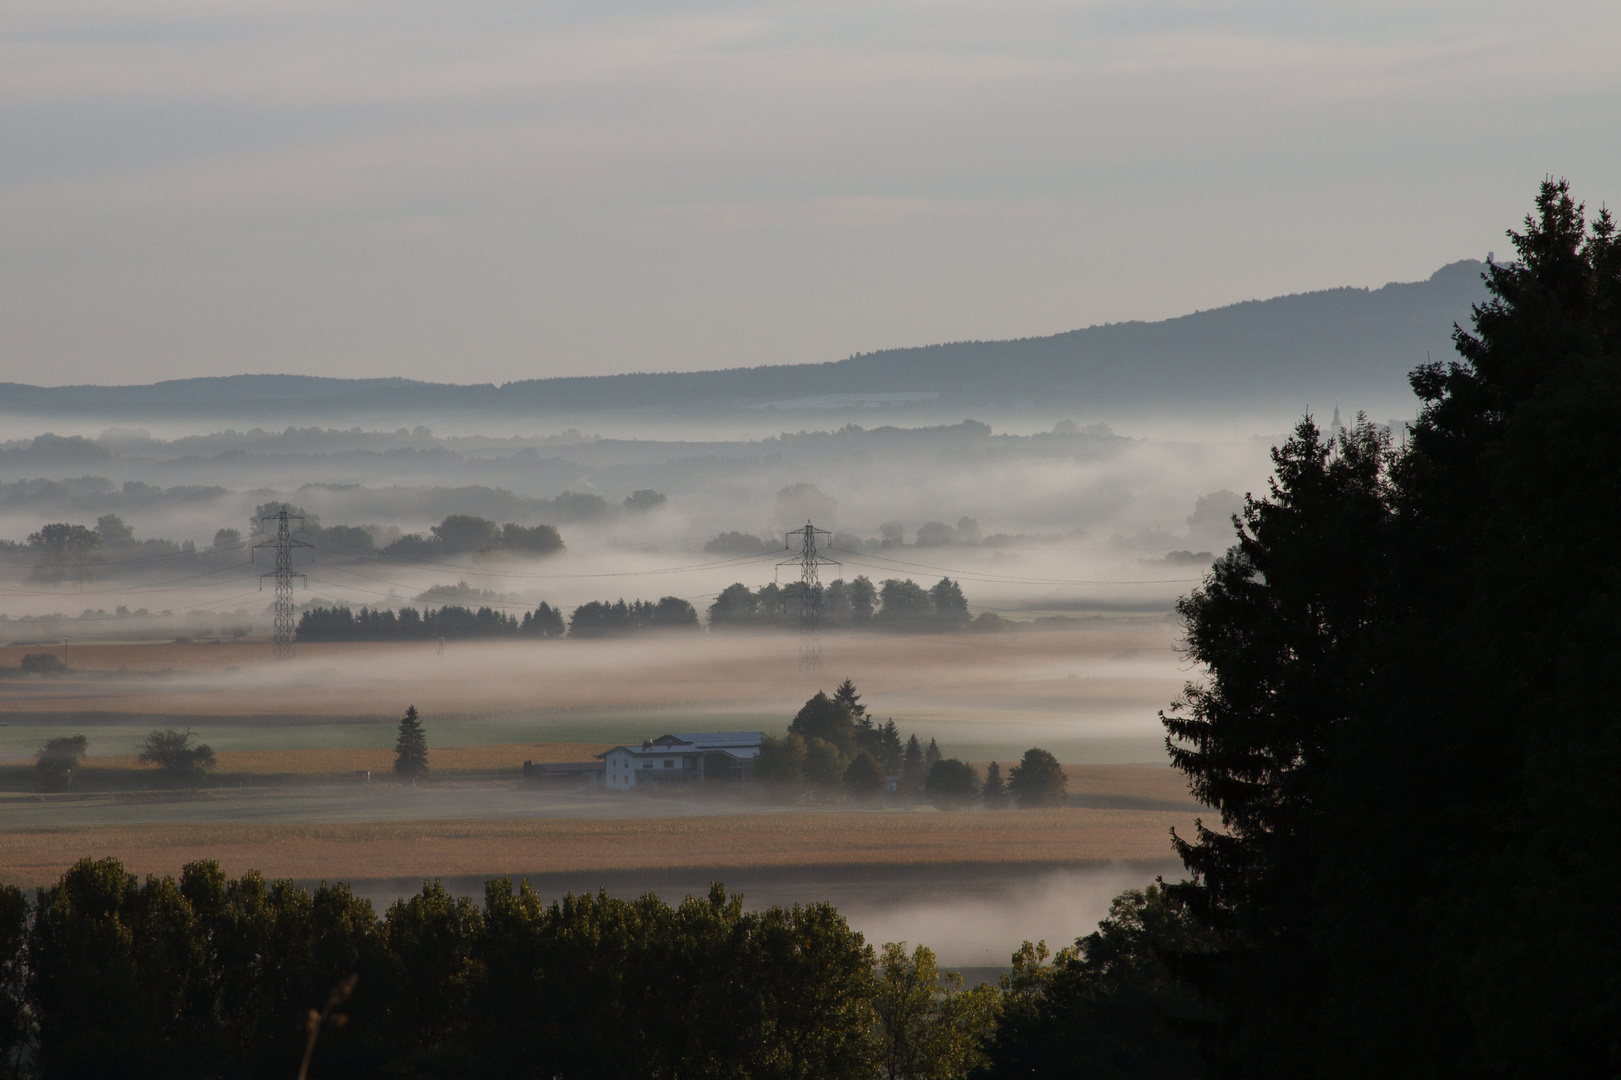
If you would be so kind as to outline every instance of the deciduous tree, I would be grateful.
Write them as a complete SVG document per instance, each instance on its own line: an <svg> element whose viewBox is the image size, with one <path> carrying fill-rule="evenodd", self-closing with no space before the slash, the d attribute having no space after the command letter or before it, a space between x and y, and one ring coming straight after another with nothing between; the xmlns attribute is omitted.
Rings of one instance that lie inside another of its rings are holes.
<svg viewBox="0 0 1621 1080"><path fill-rule="evenodd" d="M1056 759L1050 752L1037 747L1026 751L1020 762L1009 770L1008 793L1020 809L1063 806L1067 798L1067 778Z"/></svg>

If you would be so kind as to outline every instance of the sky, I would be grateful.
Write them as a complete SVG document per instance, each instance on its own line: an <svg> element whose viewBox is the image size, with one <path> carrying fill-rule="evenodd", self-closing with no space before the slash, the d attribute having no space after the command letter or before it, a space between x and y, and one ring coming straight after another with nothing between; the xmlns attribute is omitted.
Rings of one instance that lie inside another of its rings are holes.
<svg viewBox="0 0 1621 1080"><path fill-rule="evenodd" d="M1447 261L1501 251L1545 174L1567 176L1591 206L1620 198L1621 6L1610 0L1348 2L844 2L735 3L253 0L9 0L0 11L0 382L117 384L251 372L489 382L556 376L826 361L885 347L1048 334L1100 322L1163 318L1242 300L1327 287L1422 279Z"/></svg>

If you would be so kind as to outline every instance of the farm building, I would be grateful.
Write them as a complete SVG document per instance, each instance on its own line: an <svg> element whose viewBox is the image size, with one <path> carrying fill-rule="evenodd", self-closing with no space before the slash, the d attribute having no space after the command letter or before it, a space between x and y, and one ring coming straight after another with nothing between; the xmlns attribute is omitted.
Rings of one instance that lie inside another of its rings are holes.
<svg viewBox="0 0 1621 1080"><path fill-rule="evenodd" d="M703 779L741 782L750 778L754 758L758 755L763 737L761 732L721 732L711 733L668 734L635 746L617 746L598 756L605 766L604 785L611 790L624 790L648 784L693 783Z"/></svg>
<svg viewBox="0 0 1621 1080"><path fill-rule="evenodd" d="M600 761L581 762L537 763L527 760L523 764L523 776L528 780L545 788L572 787L599 788L604 774L604 764Z"/></svg>

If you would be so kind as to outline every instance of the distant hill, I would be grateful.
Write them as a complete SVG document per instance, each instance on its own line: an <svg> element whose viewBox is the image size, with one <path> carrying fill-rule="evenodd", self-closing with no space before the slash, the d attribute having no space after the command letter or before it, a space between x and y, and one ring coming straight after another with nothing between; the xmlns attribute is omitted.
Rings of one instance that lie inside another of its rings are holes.
<svg viewBox="0 0 1621 1080"><path fill-rule="evenodd" d="M1385 408L1407 401L1406 374L1429 354L1437 360L1451 357L1450 331L1485 294L1480 278L1485 263L1467 260L1446 265L1423 282L1389 284L1379 289L1339 288L1238 304L1157 322L1103 324L1047 337L889 349L834 362L683 373L653 373L530 380L499 385L451 385L396 379L339 379L270 375L188 379L138 386L39 387L0 383L0 412L41 416L106 416L132 419L193 415L252 420L303 418L304 422L348 416L518 413L541 416L627 410L685 414L754 409L826 411L855 406L954 408L1001 412L1106 407L1135 409L1326 405L1330 399Z"/></svg>

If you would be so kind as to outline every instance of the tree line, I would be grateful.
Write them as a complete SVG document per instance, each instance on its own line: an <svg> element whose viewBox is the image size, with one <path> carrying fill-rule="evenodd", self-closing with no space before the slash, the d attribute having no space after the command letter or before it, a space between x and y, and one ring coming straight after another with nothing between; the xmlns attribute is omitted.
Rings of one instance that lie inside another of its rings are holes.
<svg viewBox="0 0 1621 1080"><path fill-rule="evenodd" d="M933 737L925 746L914 732L903 741L893 718L878 724L851 680L845 679L831 696L819 691L797 713L783 737L765 736L753 770L753 778L784 797L823 801L846 799L860 803L927 801L942 809L963 809L976 804L991 809L1061 806L1067 802L1067 778L1051 752L1031 747L1004 780L999 763L990 762L983 779L973 765L944 755Z"/></svg>
<svg viewBox="0 0 1621 1080"><path fill-rule="evenodd" d="M816 607L821 626L832 628L864 628L918 632L1000 628L1000 620L994 615L972 618L959 583L945 576L928 589L909 579L887 579L876 585L864 575L850 581L836 580L809 593L801 582L779 585L770 583L753 590L739 582L727 587L707 610L709 625L715 629L798 628L806 604Z"/></svg>
<svg viewBox="0 0 1621 1080"><path fill-rule="evenodd" d="M517 616L485 605L475 609L459 605L395 609L363 607L357 612L345 606L311 608L302 613L294 633L300 642L515 639L596 638L622 636L645 630L697 628L698 614L689 602L673 596L656 601L594 601L578 606L565 621L562 611L543 602L533 611Z"/></svg>
<svg viewBox="0 0 1621 1080"><path fill-rule="evenodd" d="M79 1080L225 1076L284 1080L295 1075L410 1078L485 1075L521 1078L750 1077L792 1080L945 1080L1063 1074L1146 1078L1188 1076L1193 1045L1166 1027L1163 1017L1198 1019L1200 1006L1156 958L1161 946L1195 947L1201 933L1154 888L1123 894L1098 930L1050 959L1045 944L1024 944L1002 982L967 989L960 975L941 972L930 949L891 942L876 950L828 903L750 911L721 885L673 906L651 894L627 901L599 892L546 903L526 882L488 881L481 904L431 883L378 914L345 884L301 885L252 873L229 879L214 862L192 862L177 877L129 875L118 861L85 859L31 900L17 887L0 886L0 1075Z"/></svg>

